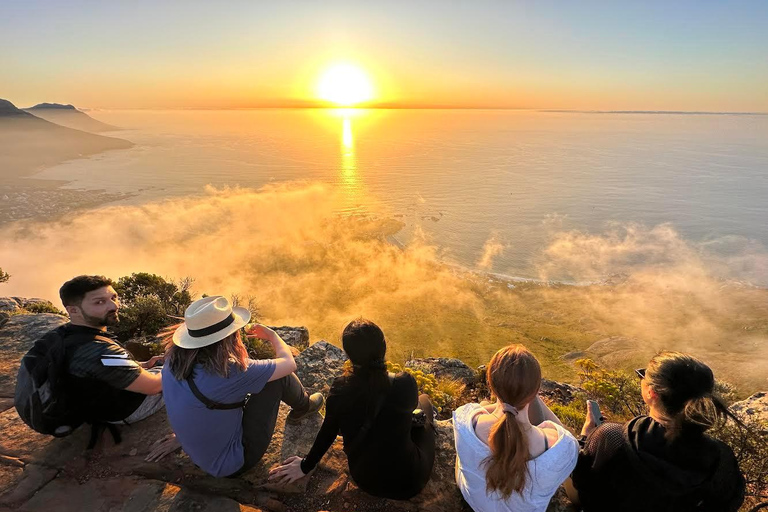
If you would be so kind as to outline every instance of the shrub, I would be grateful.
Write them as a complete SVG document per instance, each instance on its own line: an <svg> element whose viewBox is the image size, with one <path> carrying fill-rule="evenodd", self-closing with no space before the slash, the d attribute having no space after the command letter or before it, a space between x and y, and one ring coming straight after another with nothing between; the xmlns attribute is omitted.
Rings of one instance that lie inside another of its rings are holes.
<svg viewBox="0 0 768 512"><path fill-rule="evenodd" d="M67 314L59 309L49 302L36 302L27 304L23 309L27 312L36 314L43 313L50 313L57 314L63 316L67 316Z"/></svg>
<svg viewBox="0 0 768 512"><path fill-rule="evenodd" d="M563 425L576 435L580 434L582 428L586 418L584 403L583 401L575 400L567 404L562 404L554 402L547 405L558 418L559 418Z"/></svg>
<svg viewBox="0 0 768 512"><path fill-rule="evenodd" d="M575 362L580 380L580 387L586 391L586 398L597 400L604 414L608 413L614 421L621 421L645 413L647 409L641 395L639 380L634 376L622 371L611 371L602 368L590 359L580 359Z"/></svg>
<svg viewBox="0 0 768 512"><path fill-rule="evenodd" d="M193 282L191 278L182 279L178 283L150 273L134 273L129 276L121 277L114 287L120 298L121 303L119 324L115 327L115 332L121 341L140 336L151 338L157 335L165 328L180 321L176 318L183 316L184 310L192 301L192 296L189 290Z"/></svg>
<svg viewBox="0 0 768 512"><path fill-rule="evenodd" d="M124 341L138 336L149 337L154 337L164 328L169 326L173 321L167 316L164 305L156 295L143 295L134 298L130 304L120 309L120 320L114 331L120 340Z"/></svg>
<svg viewBox="0 0 768 512"><path fill-rule="evenodd" d="M250 358L258 360L261 359L270 359L275 357L275 351L268 341L246 336L244 328L241 332L241 338L248 352Z"/></svg>
<svg viewBox="0 0 768 512"><path fill-rule="evenodd" d="M115 287L121 302L128 308L139 298L153 295L159 300L167 314L177 316L183 316L185 309L192 301L192 296L189 290L194 281L188 277L181 280L177 283L172 280L169 281L157 275L144 272L140 273L134 273L129 276L120 277Z"/></svg>
<svg viewBox="0 0 768 512"><path fill-rule="evenodd" d="M2 268L0 268L0 283L4 283L8 281L9 280L11 276L7 273L2 270Z"/></svg>
<svg viewBox="0 0 768 512"><path fill-rule="evenodd" d="M431 374L424 373L423 371L410 368L404 368L400 365L387 361L387 370L394 373L405 372L411 374L417 382L418 390L420 394L427 394L430 398L430 400L437 411L442 412L444 408L450 407L453 403L456 397L449 394L445 391L453 386L444 384L442 390L435 376Z"/></svg>

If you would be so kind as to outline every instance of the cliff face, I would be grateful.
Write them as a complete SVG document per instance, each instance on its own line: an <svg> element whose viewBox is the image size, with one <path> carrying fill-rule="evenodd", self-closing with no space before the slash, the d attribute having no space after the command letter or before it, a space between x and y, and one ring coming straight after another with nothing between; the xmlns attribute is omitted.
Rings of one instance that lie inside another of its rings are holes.
<svg viewBox="0 0 768 512"><path fill-rule="evenodd" d="M181 452L167 457L157 464L143 461L153 443L171 432L164 412L134 425L122 427L123 442L116 446L109 435L104 435L92 453L85 453L90 429L83 427L67 438L57 439L35 433L19 419L11 400L19 359L41 334L67 321L64 317L52 314L27 315L17 314L21 299L0 298L0 309L12 314L0 328L0 507L17 507L21 510L92 511L123 510L130 505L131 510L154 511L211 510L270 511L345 511L356 510L398 512L453 512L468 511L454 482L455 453L451 420L438 421L437 454L431 481L420 495L408 501L391 501L374 498L359 490L349 476L340 437L334 444L313 474L288 487L267 484L268 470L292 455L306 455L322 422L319 414L297 425L285 424L288 407L281 405L274 436L267 452L259 464L239 478L217 479L204 474ZM309 389L325 390L336 375L341 373L346 356L339 348L319 340L297 356L298 373ZM468 379L477 374L457 360L428 359L411 363L422 368L440 366L441 371L454 371ZM281 333L301 347L305 344L306 330L284 327ZM547 512L563 512L572 509L561 491L552 501ZM550 382L547 388L553 393L567 393L567 388Z"/></svg>

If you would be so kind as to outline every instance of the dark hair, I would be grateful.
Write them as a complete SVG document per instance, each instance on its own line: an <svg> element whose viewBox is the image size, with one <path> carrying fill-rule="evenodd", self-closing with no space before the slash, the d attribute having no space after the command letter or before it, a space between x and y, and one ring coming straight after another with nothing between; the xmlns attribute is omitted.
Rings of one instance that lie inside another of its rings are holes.
<svg viewBox="0 0 768 512"><path fill-rule="evenodd" d="M701 434L710 429L722 425L729 417L742 424L714 393L715 379L712 371L706 364L692 356L678 352L663 351L652 358L646 371L645 378L648 384L659 397L661 404L661 414L666 418L667 437L673 439L681 435Z"/></svg>
<svg viewBox="0 0 768 512"><path fill-rule="evenodd" d="M184 380L191 376L196 364L201 364L206 372L219 375L225 378L229 375L230 362L234 362L240 371L245 371L247 367L247 350L242 342L239 330L215 343L198 349L188 349L177 346L172 341L173 333L181 323L168 329L164 334L166 346L165 364L167 364L171 372L177 380Z"/></svg>
<svg viewBox="0 0 768 512"><path fill-rule="evenodd" d="M368 415L373 415L379 397L388 391L390 384L387 373L385 358L386 352L386 342L383 331L374 323L361 317L350 322L344 329L342 335L342 345L352 364L351 369L345 372L343 391L350 394L354 403L358 403L359 399L364 399Z"/></svg>
<svg viewBox="0 0 768 512"><path fill-rule="evenodd" d="M483 461L486 468L486 488L488 492L498 491L505 500L514 492L522 492L525 487L528 474L527 463L530 457L527 437L512 413L506 410L504 415L494 423L490 431L489 440L490 456ZM500 349L492 358L487 368L487 380L489 388L497 398L519 410L523 408L535 398L540 388L542 375L540 365L534 355L522 345L516 344Z"/></svg>
<svg viewBox="0 0 768 512"><path fill-rule="evenodd" d="M342 346L353 365L353 369L359 372L387 369L384 359L386 354L386 343L383 331L374 323L361 317L350 322L344 329L342 335Z"/></svg>
<svg viewBox="0 0 768 512"><path fill-rule="evenodd" d="M87 293L104 287L113 285L113 281L104 276L96 275L91 276L87 275L80 275L64 283L59 290L59 295L64 306L80 306L84 298Z"/></svg>

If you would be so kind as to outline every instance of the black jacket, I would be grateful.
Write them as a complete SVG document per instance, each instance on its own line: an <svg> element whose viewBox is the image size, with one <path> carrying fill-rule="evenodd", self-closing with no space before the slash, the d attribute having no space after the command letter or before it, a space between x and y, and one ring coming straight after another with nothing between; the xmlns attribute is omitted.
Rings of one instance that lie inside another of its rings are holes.
<svg viewBox="0 0 768 512"><path fill-rule="evenodd" d="M736 512L744 500L745 481L731 449L723 443L704 435L682 435L671 441L665 437L666 430L661 424L646 416L638 416L625 425L610 423L603 424L591 434L581 452L572 478L585 512L621 511L625 512L646 511L663 512Z"/></svg>

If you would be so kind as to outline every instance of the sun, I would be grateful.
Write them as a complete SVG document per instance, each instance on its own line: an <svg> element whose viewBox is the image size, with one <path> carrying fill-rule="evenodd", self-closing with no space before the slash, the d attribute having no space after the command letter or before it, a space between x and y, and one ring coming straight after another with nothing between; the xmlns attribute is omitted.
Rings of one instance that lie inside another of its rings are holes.
<svg viewBox="0 0 768 512"><path fill-rule="evenodd" d="M367 74L361 68L348 64L337 64L325 71L318 83L317 92L319 98L332 102L340 106L352 106L373 99L373 88Z"/></svg>

